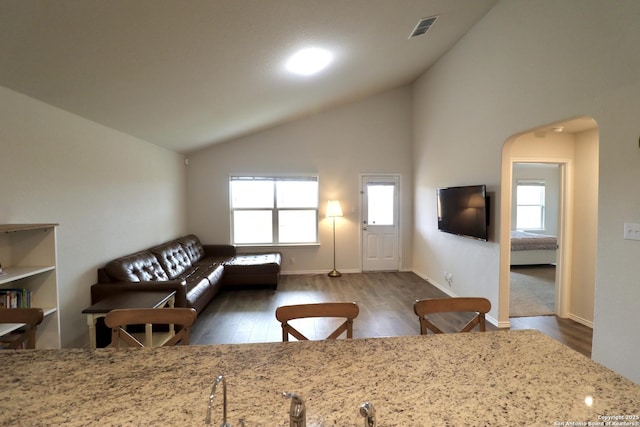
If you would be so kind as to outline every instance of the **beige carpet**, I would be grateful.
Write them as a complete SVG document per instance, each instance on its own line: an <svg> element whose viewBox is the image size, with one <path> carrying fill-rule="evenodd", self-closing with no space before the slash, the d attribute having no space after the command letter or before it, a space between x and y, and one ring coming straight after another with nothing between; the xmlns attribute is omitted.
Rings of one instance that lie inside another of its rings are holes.
<svg viewBox="0 0 640 427"><path fill-rule="evenodd" d="M555 266L549 265L544 265L540 266L520 266L511 268L510 281L510 317L518 317L552 315L555 313Z"/></svg>

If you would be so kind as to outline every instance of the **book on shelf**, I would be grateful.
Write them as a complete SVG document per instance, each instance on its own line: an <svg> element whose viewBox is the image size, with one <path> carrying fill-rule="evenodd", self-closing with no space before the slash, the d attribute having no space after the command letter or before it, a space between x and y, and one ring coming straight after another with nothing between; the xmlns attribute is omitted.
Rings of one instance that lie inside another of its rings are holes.
<svg viewBox="0 0 640 427"><path fill-rule="evenodd" d="M19 288L17 289L0 289L0 307L5 308L31 308L31 290L23 288Z"/></svg>

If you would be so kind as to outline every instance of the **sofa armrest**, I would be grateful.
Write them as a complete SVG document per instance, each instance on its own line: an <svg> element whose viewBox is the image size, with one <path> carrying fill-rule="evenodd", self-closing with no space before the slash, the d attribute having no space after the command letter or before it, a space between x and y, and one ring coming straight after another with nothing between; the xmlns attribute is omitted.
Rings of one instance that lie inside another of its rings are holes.
<svg viewBox="0 0 640 427"><path fill-rule="evenodd" d="M97 283L91 286L91 303L94 304L107 297L125 292L166 291L175 291L175 307L187 307L186 290L186 281L172 280L174 281L131 282L123 282Z"/></svg>
<svg viewBox="0 0 640 427"><path fill-rule="evenodd" d="M236 250L235 246L226 244L208 244L203 246L205 257L231 257L236 255Z"/></svg>

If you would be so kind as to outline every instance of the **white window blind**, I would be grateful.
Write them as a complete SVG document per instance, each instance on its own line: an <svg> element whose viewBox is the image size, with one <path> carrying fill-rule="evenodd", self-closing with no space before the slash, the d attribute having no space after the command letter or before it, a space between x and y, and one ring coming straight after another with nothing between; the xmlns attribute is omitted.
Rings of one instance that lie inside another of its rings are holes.
<svg viewBox="0 0 640 427"><path fill-rule="evenodd" d="M294 176L290 177L274 176L230 176L230 195L232 242L239 245L264 245L318 243L318 176Z"/></svg>
<svg viewBox="0 0 640 427"><path fill-rule="evenodd" d="M531 230L542 230L545 226L544 220L545 208L545 182L540 180L518 180L516 192L516 228L520 230L528 229Z"/></svg>

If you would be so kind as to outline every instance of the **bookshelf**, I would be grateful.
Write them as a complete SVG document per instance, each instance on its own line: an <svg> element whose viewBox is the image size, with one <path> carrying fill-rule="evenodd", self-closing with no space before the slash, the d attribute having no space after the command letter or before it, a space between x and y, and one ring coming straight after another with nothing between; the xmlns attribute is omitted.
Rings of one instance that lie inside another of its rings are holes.
<svg viewBox="0 0 640 427"><path fill-rule="evenodd" d="M58 290L57 286L56 229L57 224L48 224L0 224L0 263L4 274L0 275L0 291L5 291L9 289L28 289L31 294L31 306L43 308L45 316L43 322L39 325L36 340L36 348L61 348ZM1 324L0 329L0 336L19 328L21 324Z"/></svg>

